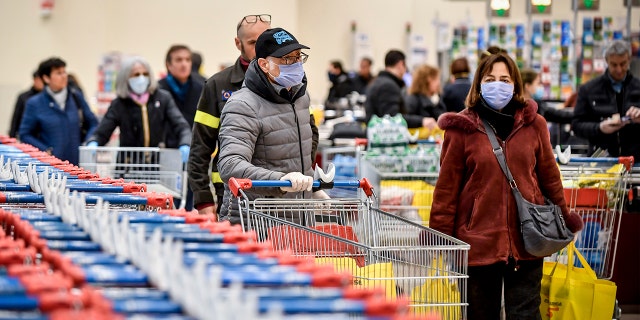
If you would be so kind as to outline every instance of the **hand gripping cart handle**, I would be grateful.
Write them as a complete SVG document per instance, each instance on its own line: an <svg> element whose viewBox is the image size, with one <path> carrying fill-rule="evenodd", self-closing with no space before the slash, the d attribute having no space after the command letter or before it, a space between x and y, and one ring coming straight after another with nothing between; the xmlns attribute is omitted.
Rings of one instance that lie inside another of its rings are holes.
<svg viewBox="0 0 640 320"><path fill-rule="evenodd" d="M291 181L285 180L256 180L244 179L230 178L229 182L229 186L234 196L237 197L240 195L240 190L245 190L254 187L291 187L292 185ZM351 180L339 181L325 182L321 180L317 180L313 182L313 191L324 189L330 189L335 187L352 188L362 188L365 193L369 197L373 195L373 188L367 178L364 178L360 180Z"/></svg>

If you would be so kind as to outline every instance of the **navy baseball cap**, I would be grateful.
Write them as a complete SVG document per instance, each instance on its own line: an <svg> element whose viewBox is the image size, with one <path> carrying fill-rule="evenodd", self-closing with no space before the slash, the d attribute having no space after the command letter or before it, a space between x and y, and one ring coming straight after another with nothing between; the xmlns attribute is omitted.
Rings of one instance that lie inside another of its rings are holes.
<svg viewBox="0 0 640 320"><path fill-rule="evenodd" d="M258 38L255 46L256 58L265 58L270 56L279 58L295 50L302 49L310 49L310 48L299 43L293 35L287 31L281 28L274 28L265 30Z"/></svg>

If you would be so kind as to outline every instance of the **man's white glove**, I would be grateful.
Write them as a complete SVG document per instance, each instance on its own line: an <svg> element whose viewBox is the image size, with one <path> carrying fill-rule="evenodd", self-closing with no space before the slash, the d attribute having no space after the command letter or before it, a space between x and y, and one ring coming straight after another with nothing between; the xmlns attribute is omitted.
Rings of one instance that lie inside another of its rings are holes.
<svg viewBox="0 0 640 320"><path fill-rule="evenodd" d="M291 187L280 187L281 191L290 192L311 191L313 183L313 178L305 175L299 172L291 172L282 177L280 180L287 180L291 181L292 185Z"/></svg>
<svg viewBox="0 0 640 320"><path fill-rule="evenodd" d="M314 191L312 195L313 199L323 200L330 199L330 198L323 190L319 190L315 192Z"/></svg>

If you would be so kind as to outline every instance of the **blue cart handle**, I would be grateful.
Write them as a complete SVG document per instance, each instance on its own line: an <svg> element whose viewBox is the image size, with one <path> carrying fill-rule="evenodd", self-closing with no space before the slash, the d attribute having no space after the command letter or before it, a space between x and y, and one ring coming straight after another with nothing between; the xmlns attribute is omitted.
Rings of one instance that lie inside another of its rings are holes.
<svg viewBox="0 0 640 320"><path fill-rule="evenodd" d="M291 181L287 180L253 180L249 179L229 178L229 187L236 198L239 194L239 190L245 190L254 187L291 187L292 185ZM360 180L351 180L328 182L317 180L313 182L313 186L314 190L329 189L336 187L343 187L362 188L367 196L372 196L373 192L373 188L367 177Z"/></svg>

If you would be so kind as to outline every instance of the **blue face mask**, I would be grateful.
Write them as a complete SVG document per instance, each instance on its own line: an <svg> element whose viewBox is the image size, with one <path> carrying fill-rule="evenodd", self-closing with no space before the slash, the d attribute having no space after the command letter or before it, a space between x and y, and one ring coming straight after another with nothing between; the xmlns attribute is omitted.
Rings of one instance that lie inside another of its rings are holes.
<svg viewBox="0 0 640 320"><path fill-rule="evenodd" d="M289 65L278 65L280 70L279 76L273 78L280 85L287 88L290 88L297 85L301 83L304 76L304 71L303 66L301 62L299 62Z"/></svg>
<svg viewBox="0 0 640 320"><path fill-rule="evenodd" d="M133 92L139 95L140 95L144 94L147 90L148 86L149 88L150 81L149 77L142 75L139 76L130 78L129 77L128 82L129 86Z"/></svg>
<svg viewBox="0 0 640 320"><path fill-rule="evenodd" d="M490 107L496 110L500 110L506 106L511 100L513 96L514 85L510 84L500 81L491 81L493 82L481 83L481 94L484 99Z"/></svg>
<svg viewBox="0 0 640 320"><path fill-rule="evenodd" d="M542 86L538 86L536 90L533 94L532 96L534 100L542 100L544 96L544 89Z"/></svg>

